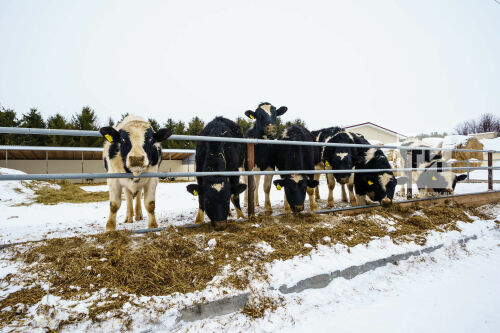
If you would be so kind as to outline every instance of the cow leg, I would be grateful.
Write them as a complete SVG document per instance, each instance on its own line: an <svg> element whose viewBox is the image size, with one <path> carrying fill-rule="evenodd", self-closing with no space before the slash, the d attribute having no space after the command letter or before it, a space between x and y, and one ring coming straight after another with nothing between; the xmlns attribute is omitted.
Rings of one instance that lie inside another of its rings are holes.
<svg viewBox="0 0 500 333"><path fill-rule="evenodd" d="M361 195L357 194L357 204L358 206L362 206L366 205L366 195Z"/></svg>
<svg viewBox="0 0 500 333"><path fill-rule="evenodd" d="M260 183L261 175L257 175L255 176L254 177L255 181L254 196L254 205L255 207L259 207L259 201L258 192ZM254 168L255 171L260 171L260 168Z"/></svg>
<svg viewBox="0 0 500 333"><path fill-rule="evenodd" d="M427 190L425 189L419 189L418 199L419 198L426 198L427 196Z"/></svg>
<svg viewBox="0 0 500 333"><path fill-rule="evenodd" d="M247 207L248 203L248 177L246 176L241 176L242 180L242 183L246 184L247 186L246 190L244 192L244 201L243 203L244 207ZM243 168L239 168L239 171L245 171L245 169Z"/></svg>
<svg viewBox="0 0 500 333"><path fill-rule="evenodd" d="M320 198L319 185L315 188L315 196L318 201ZM321 162L316 165L315 166L315 170L320 170L324 169L324 164ZM314 174L314 180L318 181L319 182L321 175L322 174Z"/></svg>
<svg viewBox="0 0 500 333"><path fill-rule="evenodd" d="M108 182L109 189L110 205L110 214L108 220L106 224L106 232L112 231L116 230L116 214L119 209L121 205L121 195L122 189L120 184L117 179L109 179Z"/></svg>
<svg viewBox="0 0 500 333"><path fill-rule="evenodd" d="M333 174L327 174L327 180L329 193L328 196L328 207L333 207L334 204L333 191L335 187L336 183L335 179Z"/></svg>
<svg viewBox="0 0 500 333"><path fill-rule="evenodd" d="M405 186L406 185L402 184L400 190L400 194L402 197L406 197L406 193Z"/></svg>
<svg viewBox="0 0 500 333"><path fill-rule="evenodd" d="M291 208L287 200L286 195L284 192L284 212L287 213L291 213Z"/></svg>
<svg viewBox="0 0 500 333"><path fill-rule="evenodd" d="M240 204L239 195L231 195L231 201L235 209L237 214L237 218L245 218L245 216L241 210Z"/></svg>
<svg viewBox="0 0 500 333"><path fill-rule="evenodd" d="M264 182L265 202L265 208L266 214L271 214L272 212L272 208L270 200L270 193L272 182L273 175L265 175L264 178ZM272 171L272 169L267 167L266 171Z"/></svg>
<svg viewBox="0 0 500 333"><path fill-rule="evenodd" d="M347 194L346 190L346 186L345 184L341 184L341 198L342 202L348 202Z"/></svg>
<svg viewBox="0 0 500 333"><path fill-rule="evenodd" d="M310 209L312 211L314 211L318 209L315 199L315 188L313 188L307 187L307 193L309 197Z"/></svg>
<svg viewBox="0 0 500 333"><path fill-rule="evenodd" d="M134 212L133 209L133 196L130 190L126 188L124 189L126 200L127 210L126 217L124 223L132 223L133 221Z"/></svg>
<svg viewBox="0 0 500 333"><path fill-rule="evenodd" d="M146 209L148 213L148 228L150 229L159 227L158 226L155 216L155 195L158 179L154 178L151 178L144 188L144 202Z"/></svg>
<svg viewBox="0 0 500 333"><path fill-rule="evenodd" d="M354 184L350 182L348 184L349 195L349 199L351 206L356 206L356 198L353 190L354 188Z"/></svg>
<svg viewBox="0 0 500 333"><path fill-rule="evenodd" d="M142 220L143 219L142 206L141 202L142 194L142 189L139 189L139 190L135 199L135 220L138 221Z"/></svg>

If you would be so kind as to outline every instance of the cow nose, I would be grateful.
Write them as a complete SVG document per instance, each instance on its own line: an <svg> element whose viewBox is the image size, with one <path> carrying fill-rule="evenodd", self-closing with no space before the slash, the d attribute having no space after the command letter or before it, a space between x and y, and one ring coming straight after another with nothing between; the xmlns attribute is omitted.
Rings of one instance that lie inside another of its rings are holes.
<svg viewBox="0 0 500 333"><path fill-rule="evenodd" d="M144 164L144 156L129 156L129 159L130 167L142 167Z"/></svg>
<svg viewBox="0 0 500 333"><path fill-rule="evenodd" d="M300 212L304 210L304 206L302 205L297 205L293 207L293 211L296 212Z"/></svg>
<svg viewBox="0 0 500 333"><path fill-rule="evenodd" d="M391 199L387 198L389 197L385 197L381 200L381 204L383 207L387 207L390 206L392 202Z"/></svg>

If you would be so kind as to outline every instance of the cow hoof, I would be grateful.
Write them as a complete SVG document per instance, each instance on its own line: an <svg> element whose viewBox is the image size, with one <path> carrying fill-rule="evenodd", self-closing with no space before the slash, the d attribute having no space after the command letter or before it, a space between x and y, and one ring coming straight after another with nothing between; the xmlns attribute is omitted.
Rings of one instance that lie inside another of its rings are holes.
<svg viewBox="0 0 500 333"><path fill-rule="evenodd" d="M107 224L106 227L105 232L112 232L116 230L116 226Z"/></svg>
<svg viewBox="0 0 500 333"><path fill-rule="evenodd" d="M133 217L131 216L127 217L126 218L124 221L124 223L133 223Z"/></svg>
<svg viewBox="0 0 500 333"><path fill-rule="evenodd" d="M331 208L334 206L334 201L332 200L333 201L328 201L327 205L330 209Z"/></svg>
<svg viewBox="0 0 500 333"><path fill-rule="evenodd" d="M158 223L157 225L156 221L153 223L149 223L148 225L148 229L151 229L158 228Z"/></svg>
<svg viewBox="0 0 500 333"><path fill-rule="evenodd" d="M140 215L136 215L135 218L136 221L140 221L144 219L143 215L141 213Z"/></svg>
<svg viewBox="0 0 500 333"><path fill-rule="evenodd" d="M225 221L217 221L219 222L215 222L214 230L215 229L217 231L222 231L226 229L227 227L227 222Z"/></svg>

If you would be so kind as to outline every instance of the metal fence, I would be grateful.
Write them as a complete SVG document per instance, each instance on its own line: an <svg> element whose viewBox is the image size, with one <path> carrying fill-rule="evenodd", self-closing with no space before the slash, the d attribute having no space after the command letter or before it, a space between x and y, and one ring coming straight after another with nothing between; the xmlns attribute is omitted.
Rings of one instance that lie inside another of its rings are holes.
<svg viewBox="0 0 500 333"><path fill-rule="evenodd" d="M156 173L146 173L136 176L125 173L97 173L55 174L0 175L0 181L17 180L48 180L94 178L131 178L174 177L231 176L247 176L249 192L254 192L254 183L253 176L260 175L317 174L356 173L387 172L392 171L404 172L408 174L408 196L411 197L411 172L429 170L425 168L393 168L389 169L317 170L291 170L269 171L228 171L206 172L178 172ZM493 167L493 154L500 152L495 150L465 149L430 147L389 146L365 144L332 143L277 140L267 140L261 139L216 137L184 135L171 135L168 140L199 141L246 143L248 148L248 166L249 170L254 170L254 144L269 144L326 147L346 147L392 149L408 150L407 160L413 150L453 151L468 152L479 152L488 154L488 167L472 167L468 166L458 167L441 167L440 171L467 170L488 170L488 189L493 191L493 169L500 169L500 166ZM96 131L24 128L0 127L0 133L9 134L42 135L87 136L101 137L101 133ZM253 215L254 211L253 195L248 195L248 209L249 215ZM0 150L8 150L7 146L1 146ZM102 152L102 148L83 148L87 149L95 149ZM42 150L47 150L49 147L38 147ZM61 150L67 149L63 147L52 148ZM29 149L35 147L25 147ZM69 150L75 148L66 148Z"/></svg>

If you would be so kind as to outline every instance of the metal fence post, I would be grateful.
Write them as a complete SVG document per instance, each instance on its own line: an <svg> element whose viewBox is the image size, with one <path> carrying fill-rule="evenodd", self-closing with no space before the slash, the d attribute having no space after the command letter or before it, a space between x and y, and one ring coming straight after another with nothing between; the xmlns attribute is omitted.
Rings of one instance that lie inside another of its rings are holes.
<svg viewBox="0 0 500 333"><path fill-rule="evenodd" d="M470 167L469 159L467 159L467 183L470 183L470 171L469 167Z"/></svg>
<svg viewBox="0 0 500 333"><path fill-rule="evenodd" d="M5 164L5 168L8 168L8 150L6 150L5 153L5 159L6 163Z"/></svg>
<svg viewBox="0 0 500 333"><path fill-rule="evenodd" d="M254 194L255 188L254 177L253 175L249 175L247 179L248 189L247 203L248 211L248 216L250 219L250 217L255 215ZM254 168L254 144L252 143L248 143L247 146L247 156L248 170L252 171Z"/></svg>
<svg viewBox="0 0 500 333"><path fill-rule="evenodd" d="M407 199L412 199L413 195L412 190L412 171L408 171L407 174ZM407 156L406 165L409 166L410 170L413 166L412 159L412 151L410 150L407 151Z"/></svg>
<svg viewBox="0 0 500 333"><path fill-rule="evenodd" d="M46 151L46 174L50 173L47 171L49 171L48 166L48 151ZM83 174L83 169L82 172Z"/></svg>
<svg viewBox="0 0 500 333"><path fill-rule="evenodd" d="M493 190L493 168L492 170L493 162L493 154L492 152L488 152L488 190Z"/></svg>

